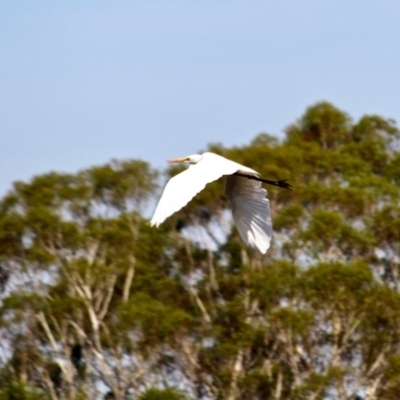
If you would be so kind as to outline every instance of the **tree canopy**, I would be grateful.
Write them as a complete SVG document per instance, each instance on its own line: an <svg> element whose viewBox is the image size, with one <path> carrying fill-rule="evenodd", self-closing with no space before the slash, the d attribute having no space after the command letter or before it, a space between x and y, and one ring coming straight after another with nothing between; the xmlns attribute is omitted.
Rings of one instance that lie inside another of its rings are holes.
<svg viewBox="0 0 400 400"><path fill-rule="evenodd" d="M268 179L287 179L295 187L293 192L267 187L273 217L274 233L272 246L265 256L245 246L231 222L230 208L223 194L224 179L208 185L196 198L157 229L148 225L149 209L155 205L163 185L162 174L142 160L115 161L72 174L52 172L35 177L29 182L15 182L11 191L0 202L0 398L22 400L107 399L124 400L235 399L398 400L400 393L400 132L393 120L369 114L356 121L327 101L310 106L299 120L288 126L282 141L264 132L246 146L227 148L220 144L210 144L207 149L255 169ZM167 178L181 170L176 167L164 171Z"/></svg>

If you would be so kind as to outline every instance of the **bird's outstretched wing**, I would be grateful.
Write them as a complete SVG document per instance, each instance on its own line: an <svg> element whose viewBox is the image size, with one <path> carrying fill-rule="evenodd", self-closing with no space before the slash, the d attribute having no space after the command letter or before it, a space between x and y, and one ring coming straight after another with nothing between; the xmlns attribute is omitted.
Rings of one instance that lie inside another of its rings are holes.
<svg viewBox="0 0 400 400"><path fill-rule="evenodd" d="M261 187L261 182L249 179L241 176L232 175L227 178L227 182L225 190L226 195L231 205L233 217L238 229L240 235L245 243L251 247L258 249L261 253L265 254L269 247L272 236L272 224L270 210L269 201L266 197L266 190Z"/></svg>
<svg viewBox="0 0 400 400"><path fill-rule="evenodd" d="M202 159L196 164L192 165L186 170L170 179L165 188L156 209L153 217L149 224L158 226L171 215L179 210L183 207L198 193L209 183L218 179L224 175L230 175L240 170L242 166L239 164L212 153L204 153Z"/></svg>

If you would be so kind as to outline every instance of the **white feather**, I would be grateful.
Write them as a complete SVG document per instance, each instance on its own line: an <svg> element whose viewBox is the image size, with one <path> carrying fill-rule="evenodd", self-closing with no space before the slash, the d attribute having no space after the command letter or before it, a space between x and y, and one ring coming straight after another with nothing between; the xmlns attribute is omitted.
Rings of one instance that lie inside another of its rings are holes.
<svg viewBox="0 0 400 400"><path fill-rule="evenodd" d="M272 223L269 204L269 200L266 197L267 191L261 187L260 182L243 177L232 175L227 178L227 182L225 190L228 200L232 208L232 214L240 235L245 243L251 247L256 248L262 253L265 254L269 247L272 236Z"/></svg>

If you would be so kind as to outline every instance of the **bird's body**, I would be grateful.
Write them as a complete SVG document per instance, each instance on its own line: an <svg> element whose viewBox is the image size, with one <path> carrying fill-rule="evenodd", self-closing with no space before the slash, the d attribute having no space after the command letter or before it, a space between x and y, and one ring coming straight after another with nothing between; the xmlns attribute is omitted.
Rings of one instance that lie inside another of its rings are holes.
<svg viewBox="0 0 400 400"><path fill-rule="evenodd" d="M209 183L214 181L226 175L227 179L225 193L232 208L233 217L243 241L249 246L257 249L264 254L268 250L272 234L272 224L270 212L269 201L266 197L267 191L261 187L261 181L273 185L290 189L290 185L283 181L270 181L261 179L258 172L252 169L213 153L207 152L201 155L196 155L170 160L169 162L189 162L191 167L170 179L165 188L150 224L158 226L168 217L182 208Z"/></svg>

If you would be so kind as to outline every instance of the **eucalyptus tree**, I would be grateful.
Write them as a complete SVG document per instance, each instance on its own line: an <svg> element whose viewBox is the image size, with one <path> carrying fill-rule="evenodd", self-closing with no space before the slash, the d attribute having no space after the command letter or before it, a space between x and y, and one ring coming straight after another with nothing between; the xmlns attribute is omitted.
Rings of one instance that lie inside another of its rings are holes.
<svg viewBox="0 0 400 400"><path fill-rule="evenodd" d="M197 227L196 239L201 241L201 231L209 235L203 242L208 254L205 260L193 260L193 241L185 246L187 254L179 264L183 274L202 277L190 291L203 319L207 340L204 346L204 337L186 343L187 362L192 368L192 377L196 376L196 371L207 371L208 379L203 378L203 384L213 396L223 398L329 399L381 398L399 387L393 372L399 350L398 288L399 244L399 132L393 121L376 116L365 116L354 123L348 115L327 103L320 103L309 108L301 119L287 128L285 141L281 142L266 134L258 135L249 146L227 149L220 145L210 146L210 150L253 168L263 175L290 180L294 187L294 193L268 188L274 224L273 246L265 257L244 247L235 230L225 230L226 204L219 181L200 194L170 222L170 230L189 231ZM227 242L217 237L215 232L226 232Z"/></svg>
<svg viewBox="0 0 400 400"><path fill-rule="evenodd" d="M140 334L125 329L125 313L130 303L135 272L143 267L143 260L147 257L154 260L162 259L160 246L163 239L155 234L151 249L142 245L147 239L149 229L141 217L142 210L155 188L157 174L147 163L139 161L115 162L103 166L91 168L75 175L52 173L36 177L29 183L15 182L14 190L3 199L0 208L1 227L0 246L2 265L9 277L2 301L3 353L8 359L8 366L18 380L42 389L53 399L98 398L100 391L107 388L116 399L122 399L131 390L149 386L149 370L157 360L156 355L144 362L135 347ZM135 295L140 298L140 290Z"/></svg>
<svg viewBox="0 0 400 400"><path fill-rule="evenodd" d="M274 230L272 246L265 256L245 246L232 222L221 181L211 183L183 209L169 218L159 229L152 228L145 217L157 198L158 173L143 161L114 162L72 174L48 173L27 183L17 182L0 203L0 326L1 344L0 395L24 399L162 399L195 398L231 400L240 399L332 399L349 400L396 399L400 390L400 299L398 274L400 250L400 173L399 132L393 121L377 116L365 116L355 122L345 113L324 101L308 108L302 118L288 127L283 141L262 133L246 146L227 148L216 143L207 149L248 166L273 179L288 179L295 189L291 192L268 187ZM175 167L165 171L168 177L182 169Z"/></svg>

